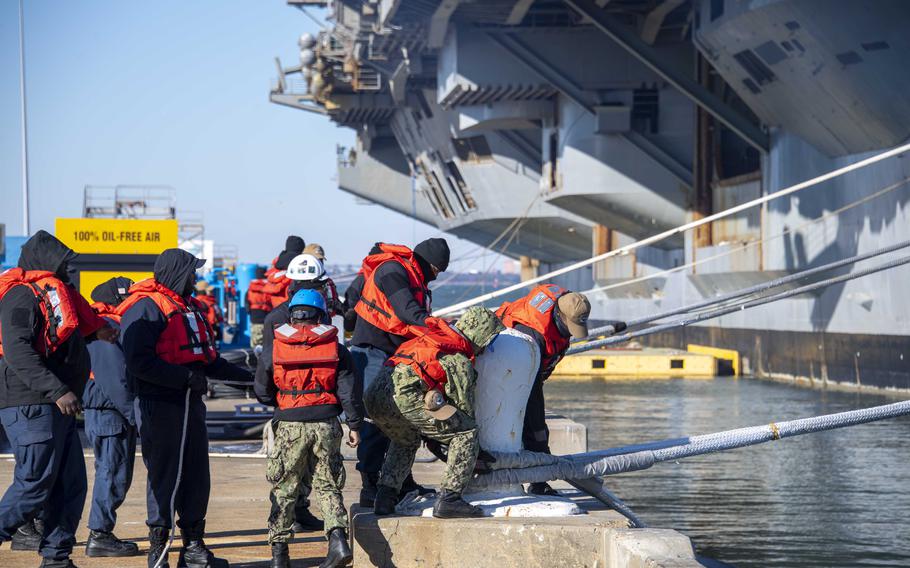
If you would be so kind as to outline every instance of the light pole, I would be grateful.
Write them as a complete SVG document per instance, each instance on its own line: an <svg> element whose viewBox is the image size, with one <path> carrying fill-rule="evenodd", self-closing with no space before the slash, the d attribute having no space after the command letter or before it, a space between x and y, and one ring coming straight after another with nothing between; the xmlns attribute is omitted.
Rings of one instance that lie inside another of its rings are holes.
<svg viewBox="0 0 910 568"><path fill-rule="evenodd" d="M29 207L29 180L28 157L27 116L26 89L25 57L24 24L24 0L19 0L19 22L20 72L21 124L22 166L22 193L23 215L23 230L24 236L30 236Z"/></svg>

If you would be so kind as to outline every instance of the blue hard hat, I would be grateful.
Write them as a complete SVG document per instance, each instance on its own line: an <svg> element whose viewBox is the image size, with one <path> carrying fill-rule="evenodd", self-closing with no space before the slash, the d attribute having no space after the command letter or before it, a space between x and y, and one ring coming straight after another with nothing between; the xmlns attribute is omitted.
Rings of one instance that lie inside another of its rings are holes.
<svg viewBox="0 0 910 568"><path fill-rule="evenodd" d="M289 306L291 308L302 306L307 306L319 309L325 313L327 310L325 299L319 291L310 289L304 289L295 293L291 299Z"/></svg>

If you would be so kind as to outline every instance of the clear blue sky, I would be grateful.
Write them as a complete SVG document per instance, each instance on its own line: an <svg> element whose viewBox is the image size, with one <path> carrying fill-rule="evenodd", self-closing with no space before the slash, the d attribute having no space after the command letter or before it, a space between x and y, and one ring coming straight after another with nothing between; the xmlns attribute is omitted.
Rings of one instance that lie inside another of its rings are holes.
<svg viewBox="0 0 910 568"><path fill-rule="evenodd" d="M150 2L118 0L26 0L26 58L29 122L32 231L42 228L52 231L55 217L80 217L84 185L163 184L178 188L178 210L204 211L207 237L221 244L238 244L243 261L268 262L281 247L287 234L294 233L324 245L332 262L358 262L376 240L412 244L413 220L378 207L357 205L353 197L338 190L335 179L335 145L353 143L353 131L334 126L327 118L268 103L269 87L276 73L273 58L279 55L286 67L297 61L297 37L305 31L316 32L316 26L303 14L279 0L157 0ZM18 62L18 1L0 1L0 223L6 223L8 234L21 234L21 188ZM417 240L436 234L435 228L417 224ZM474 245L450 238L456 256Z"/></svg>

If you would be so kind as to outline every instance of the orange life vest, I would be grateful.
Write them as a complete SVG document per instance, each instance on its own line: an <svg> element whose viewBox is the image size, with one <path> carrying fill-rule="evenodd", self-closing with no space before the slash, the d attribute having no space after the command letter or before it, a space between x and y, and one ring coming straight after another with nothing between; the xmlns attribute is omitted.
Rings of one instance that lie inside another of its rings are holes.
<svg viewBox="0 0 910 568"><path fill-rule="evenodd" d="M443 356L461 353L473 361L474 357L473 345L458 331L454 327L443 320L437 318L433 318L427 321L429 327L423 328L424 334L402 343L394 354L386 362L386 366L395 366L399 364L405 364L411 367L420 378L425 382L429 389L441 388L447 381L447 374L438 359Z"/></svg>
<svg viewBox="0 0 910 568"><path fill-rule="evenodd" d="M94 312L99 316L104 318L108 318L118 323L121 321L123 312L121 310L122 303L116 306L115 306L101 302L96 302L90 305Z"/></svg>
<svg viewBox="0 0 910 568"><path fill-rule="evenodd" d="M409 338L420 334L413 327L401 321L395 313L388 298L379 288L374 278L375 272L379 267L388 262L396 262L402 265L407 273L410 289L416 300L430 312L430 295L424 283L424 276L412 250L404 246L380 243L381 253L368 256L363 261L364 284L360 299L354 309L360 318L385 332Z"/></svg>
<svg viewBox="0 0 910 568"><path fill-rule="evenodd" d="M130 296L120 305L121 313L126 313L135 303L144 298L150 298L167 318L167 325L159 337L156 346L156 354L163 360L172 364L186 365L194 363L210 363L216 359L218 354L215 342L215 335L205 316L206 306L194 298L184 298L151 278L135 283L130 289Z"/></svg>
<svg viewBox="0 0 910 568"><path fill-rule="evenodd" d="M332 318L339 315L335 308L339 303L339 298L336 285L331 278L326 278L326 283L323 289L327 305L329 318Z"/></svg>
<svg viewBox="0 0 910 568"><path fill-rule="evenodd" d="M248 309L268 312L272 310L272 306L270 296L266 291L267 279L255 279L250 282L246 297Z"/></svg>
<svg viewBox="0 0 910 568"><path fill-rule="evenodd" d="M541 355L541 368L545 370L553 368L560 361L571 341L560 333L553 316L553 312L558 298L569 291L553 284L544 284L534 288L526 296L511 303L504 303L496 312L505 326L511 328L518 324L522 324L540 333L544 340L544 349Z"/></svg>
<svg viewBox="0 0 910 568"><path fill-rule="evenodd" d="M336 391L337 365L339 360L337 336L339 331L332 325L302 325L284 324L274 329L273 356L273 380L278 389L276 400L279 408L283 409L339 403Z"/></svg>
<svg viewBox="0 0 910 568"><path fill-rule="evenodd" d="M217 304L217 300L214 295L204 294L197 296L194 298L204 305L206 320L213 329L218 325L223 322L223 318L220 307Z"/></svg>
<svg viewBox="0 0 910 568"><path fill-rule="evenodd" d="M13 268L0 275L0 301L13 287L21 285L28 287L36 297L44 320L44 327L41 338L36 339L34 347L37 352L45 357L49 356L77 330L85 336L90 335L105 325L104 321L94 314L85 300L71 286L64 283L51 271L26 271L20 268ZM0 330L0 357L3 357L2 338L2 330Z"/></svg>
<svg viewBox="0 0 910 568"><path fill-rule="evenodd" d="M262 292L267 295L269 303L272 309L285 302L288 298L288 291L291 281L286 275L286 270L277 270L273 265L266 273L266 283L263 287Z"/></svg>

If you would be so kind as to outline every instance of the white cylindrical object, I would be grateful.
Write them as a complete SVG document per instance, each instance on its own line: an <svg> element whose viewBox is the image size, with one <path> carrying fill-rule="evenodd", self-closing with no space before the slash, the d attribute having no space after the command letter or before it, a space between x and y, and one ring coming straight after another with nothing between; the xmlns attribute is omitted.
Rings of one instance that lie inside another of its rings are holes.
<svg viewBox="0 0 910 568"><path fill-rule="evenodd" d="M475 414L481 447L487 451L508 452L519 452L522 448L522 432L527 401L539 367L540 357L539 348L530 336L512 329L506 329L498 335L494 342L480 355L475 359L475 368L478 375L475 399Z"/></svg>

